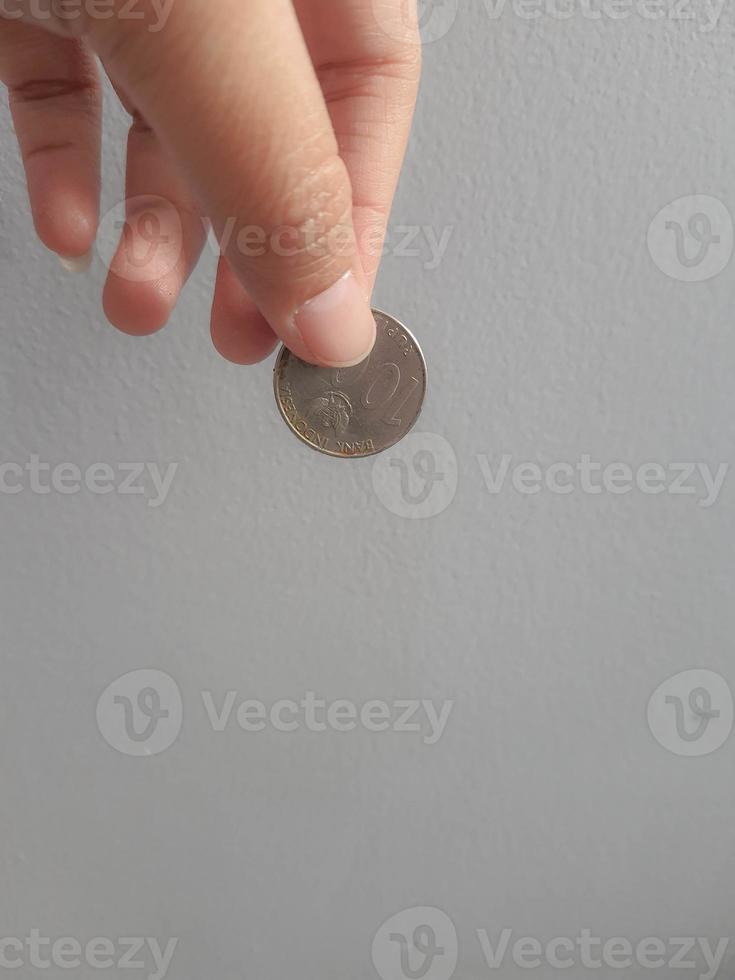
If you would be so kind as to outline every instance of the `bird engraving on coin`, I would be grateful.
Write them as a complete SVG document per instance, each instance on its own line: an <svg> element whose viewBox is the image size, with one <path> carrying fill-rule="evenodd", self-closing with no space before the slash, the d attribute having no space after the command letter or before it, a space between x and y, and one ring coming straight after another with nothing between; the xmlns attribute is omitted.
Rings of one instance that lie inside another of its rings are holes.
<svg viewBox="0 0 735 980"><path fill-rule="evenodd" d="M408 329L388 314L373 309L377 330L376 342L370 355L355 367L340 369L319 367L300 360L284 346L280 351L274 367L274 389L276 401L282 416L289 427L301 440L322 453L343 458L366 457L382 451L397 443L411 429L419 415L425 395L427 376L425 361L418 343Z"/></svg>

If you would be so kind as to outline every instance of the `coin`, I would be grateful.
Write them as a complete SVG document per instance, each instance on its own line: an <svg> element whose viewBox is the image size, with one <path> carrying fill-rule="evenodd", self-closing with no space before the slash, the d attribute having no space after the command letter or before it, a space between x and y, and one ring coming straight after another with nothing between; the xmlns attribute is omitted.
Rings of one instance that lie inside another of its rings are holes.
<svg viewBox="0 0 735 980"><path fill-rule="evenodd" d="M355 367L339 369L319 367L302 361L285 347L281 347L274 369L274 389L277 405L288 426L301 440L320 452L341 458L366 457L382 451L394 445L409 432L419 415L426 390L426 364L419 345L409 330L394 318L378 310L373 310L377 331L376 342L369 356Z"/></svg>

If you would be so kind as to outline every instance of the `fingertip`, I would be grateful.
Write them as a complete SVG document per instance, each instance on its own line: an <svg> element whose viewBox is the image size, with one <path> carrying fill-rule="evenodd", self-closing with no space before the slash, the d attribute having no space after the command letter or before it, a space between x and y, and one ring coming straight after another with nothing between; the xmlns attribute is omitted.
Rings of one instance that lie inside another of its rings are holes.
<svg viewBox="0 0 735 980"><path fill-rule="evenodd" d="M260 362L272 352L277 343L277 338L270 326L247 294L224 258L219 265L211 313L210 332L213 345L219 354L230 362L241 365L250 365Z"/></svg>
<svg viewBox="0 0 735 980"><path fill-rule="evenodd" d="M169 320L177 293L164 283L132 284L126 281L120 281L111 273L103 289L103 308L108 321L118 330L131 336L149 336L161 330Z"/></svg>
<svg viewBox="0 0 735 980"><path fill-rule="evenodd" d="M239 322L228 319L212 319L211 336L214 347L223 358L238 365L252 365L260 362L272 353L278 341L270 327L261 315L256 311L254 315L242 317Z"/></svg>
<svg viewBox="0 0 735 980"><path fill-rule="evenodd" d="M40 241L60 258L74 261L85 260L88 268L96 236L97 226L97 210L89 201L75 200L73 195L66 193L53 195L43 207L35 208L33 213L34 223Z"/></svg>
<svg viewBox="0 0 735 980"><path fill-rule="evenodd" d="M184 242L184 229L177 212L172 205L158 206L157 198L152 206L146 198L139 198L128 212L120 242L109 266L109 271L103 292L103 308L110 323L122 332L134 336L146 336L157 332L165 326L169 319L188 274L187 257Z"/></svg>

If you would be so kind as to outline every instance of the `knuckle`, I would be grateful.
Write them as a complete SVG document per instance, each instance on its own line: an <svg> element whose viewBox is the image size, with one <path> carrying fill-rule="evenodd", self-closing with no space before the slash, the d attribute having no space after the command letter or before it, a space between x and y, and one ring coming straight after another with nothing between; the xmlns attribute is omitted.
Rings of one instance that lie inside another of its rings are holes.
<svg viewBox="0 0 735 980"><path fill-rule="evenodd" d="M354 236L352 224L352 189L346 167L342 159L335 153L322 158L314 165L301 169L295 178L291 177L286 188L273 212L276 218L271 234L271 242L276 256L302 268L306 274L309 269L354 252Z"/></svg>
<svg viewBox="0 0 735 980"><path fill-rule="evenodd" d="M396 63L406 81L408 81L418 86L421 77L422 69L423 49L420 42L408 46L400 52L400 56L396 59Z"/></svg>
<svg viewBox="0 0 735 980"><path fill-rule="evenodd" d="M38 157L45 158L51 157L55 154L71 151L75 149L76 144L69 140L62 140L58 141L43 142L37 145L26 148L23 152L23 159L26 166L33 160Z"/></svg>
<svg viewBox="0 0 735 980"><path fill-rule="evenodd" d="M331 154L320 159L314 164L302 167L298 173L292 178L284 196L282 205L285 222L297 228L305 227L315 219L320 219L328 223L344 216L351 206L351 187L344 161L336 154Z"/></svg>
<svg viewBox="0 0 735 980"><path fill-rule="evenodd" d="M11 98L13 102L18 103L53 102L67 100L84 103L88 101L97 104L97 87L92 80L82 77L50 77L48 78L34 78L19 84L14 85L11 89Z"/></svg>

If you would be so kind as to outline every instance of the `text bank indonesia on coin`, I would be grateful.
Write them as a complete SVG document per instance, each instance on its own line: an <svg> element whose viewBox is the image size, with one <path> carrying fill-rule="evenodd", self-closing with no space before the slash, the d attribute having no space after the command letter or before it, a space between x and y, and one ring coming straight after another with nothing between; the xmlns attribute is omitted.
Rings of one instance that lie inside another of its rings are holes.
<svg viewBox="0 0 735 980"><path fill-rule="evenodd" d="M274 387L277 404L286 423L301 440L323 453L339 457L365 457L379 452L397 443L412 427L419 415L426 390L426 365L420 348L410 331L389 315L373 309L378 337L371 353L361 364L345 369L322 368L302 361L283 346L274 367Z"/></svg>

